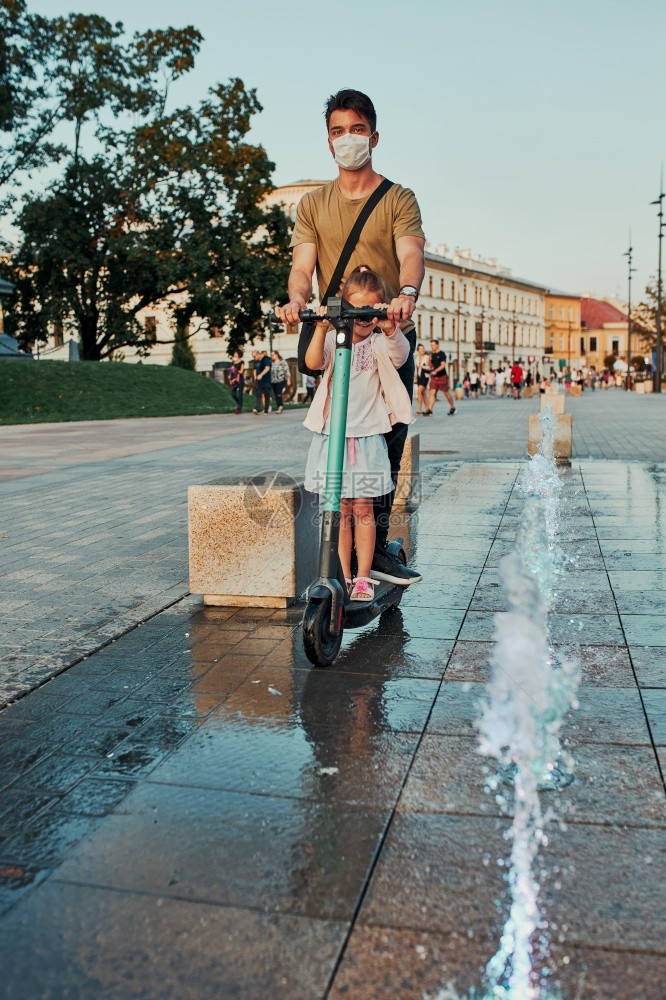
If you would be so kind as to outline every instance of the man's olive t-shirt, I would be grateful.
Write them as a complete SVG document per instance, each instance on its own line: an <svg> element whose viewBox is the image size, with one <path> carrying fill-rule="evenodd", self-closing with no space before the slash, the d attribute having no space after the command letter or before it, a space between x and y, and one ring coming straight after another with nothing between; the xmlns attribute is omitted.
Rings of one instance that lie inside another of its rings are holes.
<svg viewBox="0 0 666 1000"><path fill-rule="evenodd" d="M377 271L385 281L389 300L398 294L400 285L399 265L394 242L404 236L424 237L419 206L412 191L394 183L375 207L365 224L341 281L340 291L351 272L358 266L364 264ZM298 205L297 216L291 240L291 248L303 243L314 243L317 248L317 278L320 295L325 293L349 233L369 195L358 199L348 199L341 195L337 179L320 188L305 194ZM413 323L403 324L405 332L413 328Z"/></svg>

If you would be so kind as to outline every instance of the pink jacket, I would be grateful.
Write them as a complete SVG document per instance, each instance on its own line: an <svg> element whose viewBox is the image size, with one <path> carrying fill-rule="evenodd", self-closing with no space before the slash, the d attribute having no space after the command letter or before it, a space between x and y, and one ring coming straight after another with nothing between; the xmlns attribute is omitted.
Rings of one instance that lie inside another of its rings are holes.
<svg viewBox="0 0 666 1000"><path fill-rule="evenodd" d="M398 422L408 424L413 421L412 408L409 395L395 368L402 366L409 356L409 343L400 328L390 338L380 332L373 332L371 336L377 363L382 395L387 407L391 424ZM324 373L303 425L314 433L322 433L327 419L330 407L335 350L335 330L330 330L326 336L324 350Z"/></svg>

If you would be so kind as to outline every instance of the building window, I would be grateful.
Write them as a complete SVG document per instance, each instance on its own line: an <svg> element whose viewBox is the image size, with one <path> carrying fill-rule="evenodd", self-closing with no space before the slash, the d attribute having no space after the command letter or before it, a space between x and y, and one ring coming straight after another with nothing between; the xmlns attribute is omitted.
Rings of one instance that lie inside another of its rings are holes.
<svg viewBox="0 0 666 1000"><path fill-rule="evenodd" d="M612 342L612 353L615 357L619 355L619 339L613 339Z"/></svg>
<svg viewBox="0 0 666 1000"><path fill-rule="evenodd" d="M422 326L422 318L420 312L417 316L417 331L419 335L421 334Z"/></svg>
<svg viewBox="0 0 666 1000"><path fill-rule="evenodd" d="M429 318L429 331L431 339L434 337L434 317L431 315Z"/></svg>
<svg viewBox="0 0 666 1000"><path fill-rule="evenodd" d="M155 345L157 337L157 324L156 317L152 315L144 317L144 335L147 342Z"/></svg>
<svg viewBox="0 0 666 1000"><path fill-rule="evenodd" d="M592 336L590 338L590 351L596 351L597 349L597 338Z"/></svg>
<svg viewBox="0 0 666 1000"><path fill-rule="evenodd" d="M445 321L445 317L441 317L441 337L444 339L446 335Z"/></svg>
<svg viewBox="0 0 666 1000"><path fill-rule="evenodd" d="M440 279L440 295L443 299L445 296L445 284L444 279Z"/></svg>
<svg viewBox="0 0 666 1000"><path fill-rule="evenodd" d="M454 300L456 299L456 288L455 281L452 280L451 285L451 299Z"/></svg>
<svg viewBox="0 0 666 1000"><path fill-rule="evenodd" d="M560 307L560 311L559 309L560 315L560 320L564 320L564 307Z"/></svg>
<svg viewBox="0 0 666 1000"><path fill-rule="evenodd" d="M571 308L568 308L567 313L568 317L568 321L571 322L572 320L572 312Z"/></svg>
<svg viewBox="0 0 666 1000"><path fill-rule="evenodd" d="M428 282L428 293L431 297L433 293L433 277L429 275Z"/></svg>
<svg viewBox="0 0 666 1000"><path fill-rule="evenodd" d="M54 325L54 329L53 338L55 347L59 347L63 345L64 341L63 330L63 325L61 320L56 320Z"/></svg>
<svg viewBox="0 0 666 1000"><path fill-rule="evenodd" d="M549 308L549 319L552 320L554 319L554 308L555 307L551 306Z"/></svg>
<svg viewBox="0 0 666 1000"><path fill-rule="evenodd" d="M585 338L581 335L580 342L580 352L583 357L586 354L585 345Z"/></svg>

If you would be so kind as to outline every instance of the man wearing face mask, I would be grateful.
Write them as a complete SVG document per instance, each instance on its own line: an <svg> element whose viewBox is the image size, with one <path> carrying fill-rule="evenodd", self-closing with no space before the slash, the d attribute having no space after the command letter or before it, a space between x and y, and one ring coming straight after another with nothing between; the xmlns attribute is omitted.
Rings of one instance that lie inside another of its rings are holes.
<svg viewBox="0 0 666 1000"><path fill-rule="evenodd" d="M329 149L338 167L337 179L304 196L299 204L291 244L293 251L292 265L288 285L289 303L276 311L285 323L299 323L299 310L304 309L312 294L312 279L316 268L320 296L327 289L350 231L368 199L385 179L372 168L372 153L379 141L375 109L369 97L359 91L344 89L330 97L325 107ZM365 223L340 281L340 289L355 267L364 264L381 274L389 293L388 318L400 324L410 343L411 351L399 374L411 398L413 393L415 328L411 320L424 274L424 239L419 208L413 192L394 183L380 200ZM375 501L377 541L372 577L405 585L421 579L420 574L406 567L386 551L389 517L394 497L392 493ZM396 481L407 433L407 424L395 424L386 437L394 485Z"/></svg>

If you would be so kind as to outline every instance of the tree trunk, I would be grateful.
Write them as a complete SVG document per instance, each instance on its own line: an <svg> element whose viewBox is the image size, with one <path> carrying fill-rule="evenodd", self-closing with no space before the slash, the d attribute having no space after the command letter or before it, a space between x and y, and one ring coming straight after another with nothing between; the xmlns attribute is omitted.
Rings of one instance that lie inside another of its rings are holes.
<svg viewBox="0 0 666 1000"><path fill-rule="evenodd" d="M78 317L78 322L81 345L81 360L98 361L102 358L98 341L98 329L99 315L96 310L90 313L83 314Z"/></svg>

